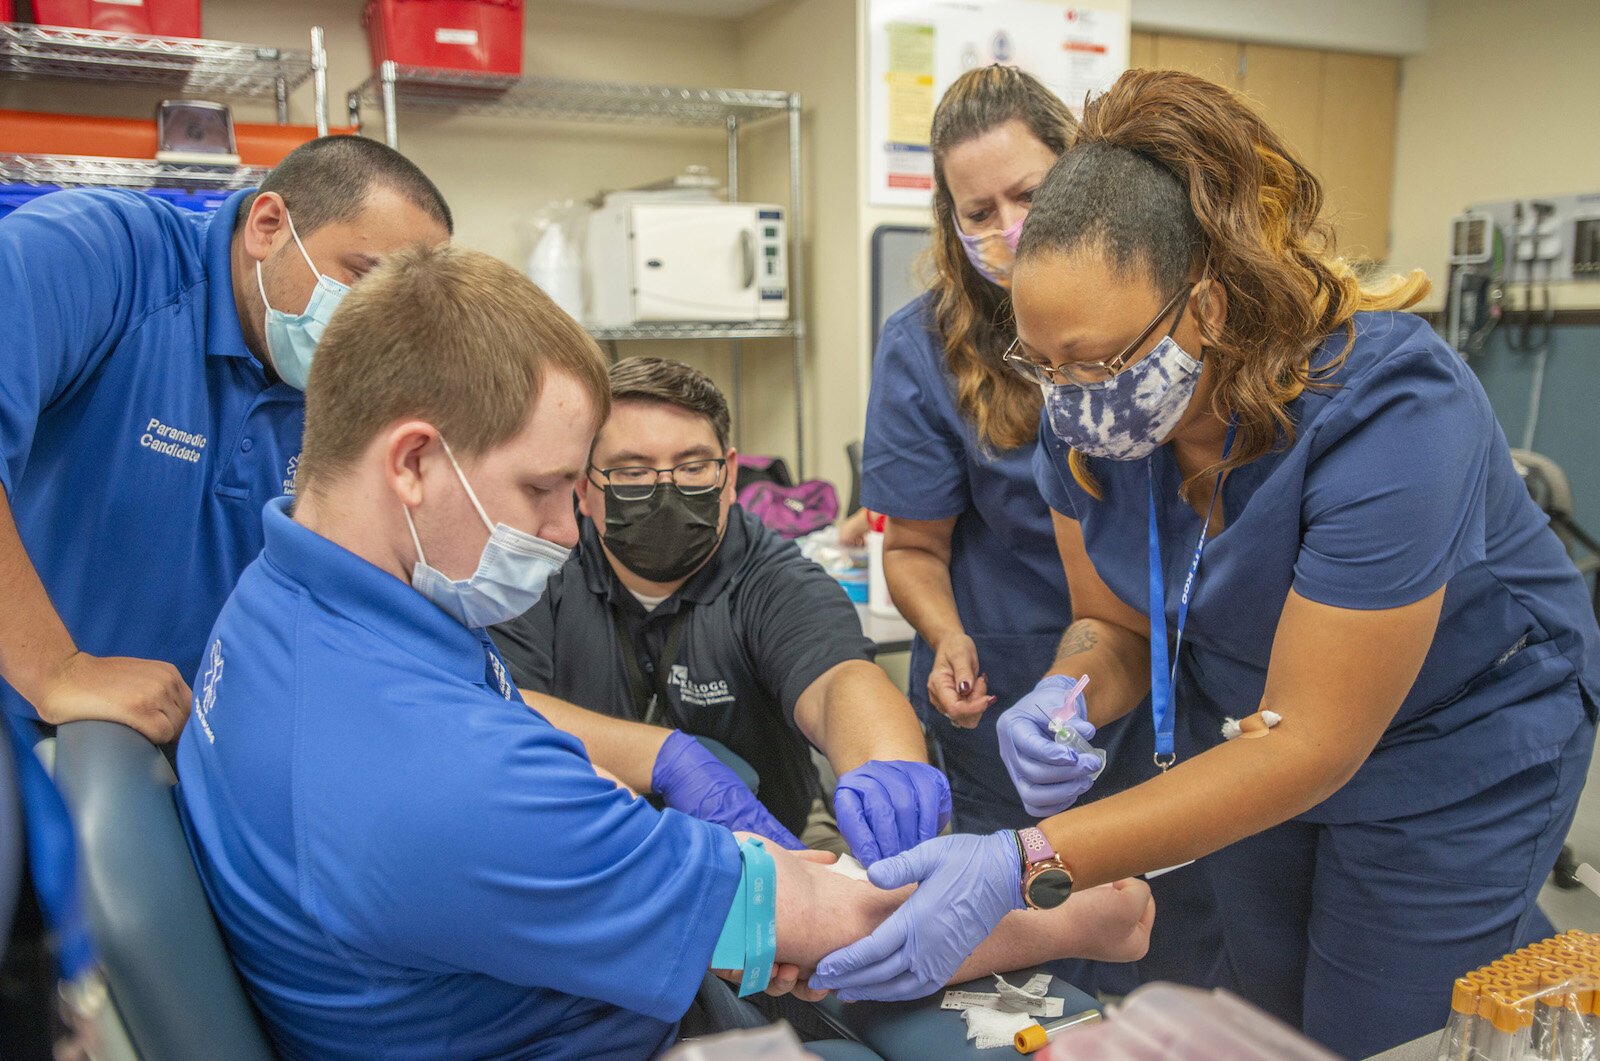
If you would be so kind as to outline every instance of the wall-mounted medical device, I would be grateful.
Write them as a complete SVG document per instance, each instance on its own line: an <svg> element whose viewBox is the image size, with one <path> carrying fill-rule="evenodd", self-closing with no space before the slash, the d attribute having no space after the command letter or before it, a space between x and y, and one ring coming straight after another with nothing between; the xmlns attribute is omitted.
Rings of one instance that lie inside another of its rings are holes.
<svg viewBox="0 0 1600 1061"><path fill-rule="evenodd" d="M1571 281L1600 280L1600 194L1596 193L1494 201L1474 204L1452 220L1445 336L1458 350L1470 355L1481 351L1489 333L1501 323L1509 329L1507 339L1514 350L1530 351L1543 346L1553 314L1549 291L1550 284Z"/></svg>

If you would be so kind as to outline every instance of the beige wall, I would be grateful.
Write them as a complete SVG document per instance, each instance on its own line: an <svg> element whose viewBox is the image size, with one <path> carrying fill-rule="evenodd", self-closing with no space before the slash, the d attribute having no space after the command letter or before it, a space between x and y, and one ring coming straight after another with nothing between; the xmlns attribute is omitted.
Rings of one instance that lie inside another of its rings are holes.
<svg viewBox="0 0 1600 1061"><path fill-rule="evenodd" d="M844 443L859 436L865 400L856 375L862 342L855 318L859 281L852 248L858 219L854 184L858 151L854 134L855 82L854 0L788 0L751 15L738 25L738 81L742 86L797 91L802 95L803 225L806 259L803 281L809 305L806 406L806 474L834 481L843 496L849 483ZM786 341L744 343L744 446L749 451L793 454L793 433L791 347ZM768 122L748 134L743 159L742 196L787 203L787 126L782 122Z"/></svg>
<svg viewBox="0 0 1600 1061"><path fill-rule="evenodd" d="M1600 80L1595 77L1594 47L1600 40L1600 5L1591 0L1526 0L1514 6L1495 0L1434 0L1427 51L1403 62L1397 138L1390 265L1398 269L1423 268L1437 283L1427 307L1442 306L1449 220L1471 202L1600 190L1600 139L1593 134L1595 116L1600 114ZM1556 290L1557 305L1572 308L1600 307L1600 284L1589 283Z"/></svg>

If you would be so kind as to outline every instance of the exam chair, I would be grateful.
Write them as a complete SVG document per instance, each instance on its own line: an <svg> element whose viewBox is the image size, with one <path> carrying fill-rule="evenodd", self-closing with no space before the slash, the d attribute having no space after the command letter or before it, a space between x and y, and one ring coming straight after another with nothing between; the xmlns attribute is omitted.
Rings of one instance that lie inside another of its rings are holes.
<svg viewBox="0 0 1600 1061"><path fill-rule="evenodd" d="M1514 466L1536 504L1548 515L1552 529L1585 579L1593 578L1592 604L1596 617L1600 618L1600 542L1576 522L1572 490L1564 470L1548 456L1524 449L1511 449ZM1575 873L1579 863L1570 844L1563 844L1552 872L1552 884L1563 890L1577 890L1581 885Z"/></svg>
<svg viewBox="0 0 1600 1061"><path fill-rule="evenodd" d="M79 835L81 884L86 913L107 984L109 1014L127 1035L125 1050L115 1055L143 1061L272 1061L269 1043L233 966L191 858L175 804L175 775L160 750L127 726L105 721L78 721L58 727L54 775L75 816Z"/></svg>

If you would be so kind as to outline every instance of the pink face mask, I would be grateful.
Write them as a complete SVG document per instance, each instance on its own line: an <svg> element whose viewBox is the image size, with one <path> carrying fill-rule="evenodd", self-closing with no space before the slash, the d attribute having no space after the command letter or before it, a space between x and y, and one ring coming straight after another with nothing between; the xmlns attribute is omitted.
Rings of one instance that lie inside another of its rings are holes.
<svg viewBox="0 0 1600 1061"><path fill-rule="evenodd" d="M968 258L975 269L988 280L1000 287L1009 290L1015 252L1026 217L1025 213L1008 229L1001 231L990 231L976 235L970 235L961 231L958 224L956 232Z"/></svg>

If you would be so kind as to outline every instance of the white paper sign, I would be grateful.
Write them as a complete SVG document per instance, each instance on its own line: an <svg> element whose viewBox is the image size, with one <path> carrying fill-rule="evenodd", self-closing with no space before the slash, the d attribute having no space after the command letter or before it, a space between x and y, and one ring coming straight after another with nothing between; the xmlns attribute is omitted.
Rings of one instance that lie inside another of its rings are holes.
<svg viewBox="0 0 1600 1061"><path fill-rule="evenodd" d="M995 62L1018 66L1040 78L1079 114L1086 93L1104 91L1128 67L1129 29L1125 3L1103 0L1103 6L1085 6L1050 0L871 0L869 12L869 201L883 206L928 206L932 188L932 160L928 148L930 117L946 89L962 72Z"/></svg>

